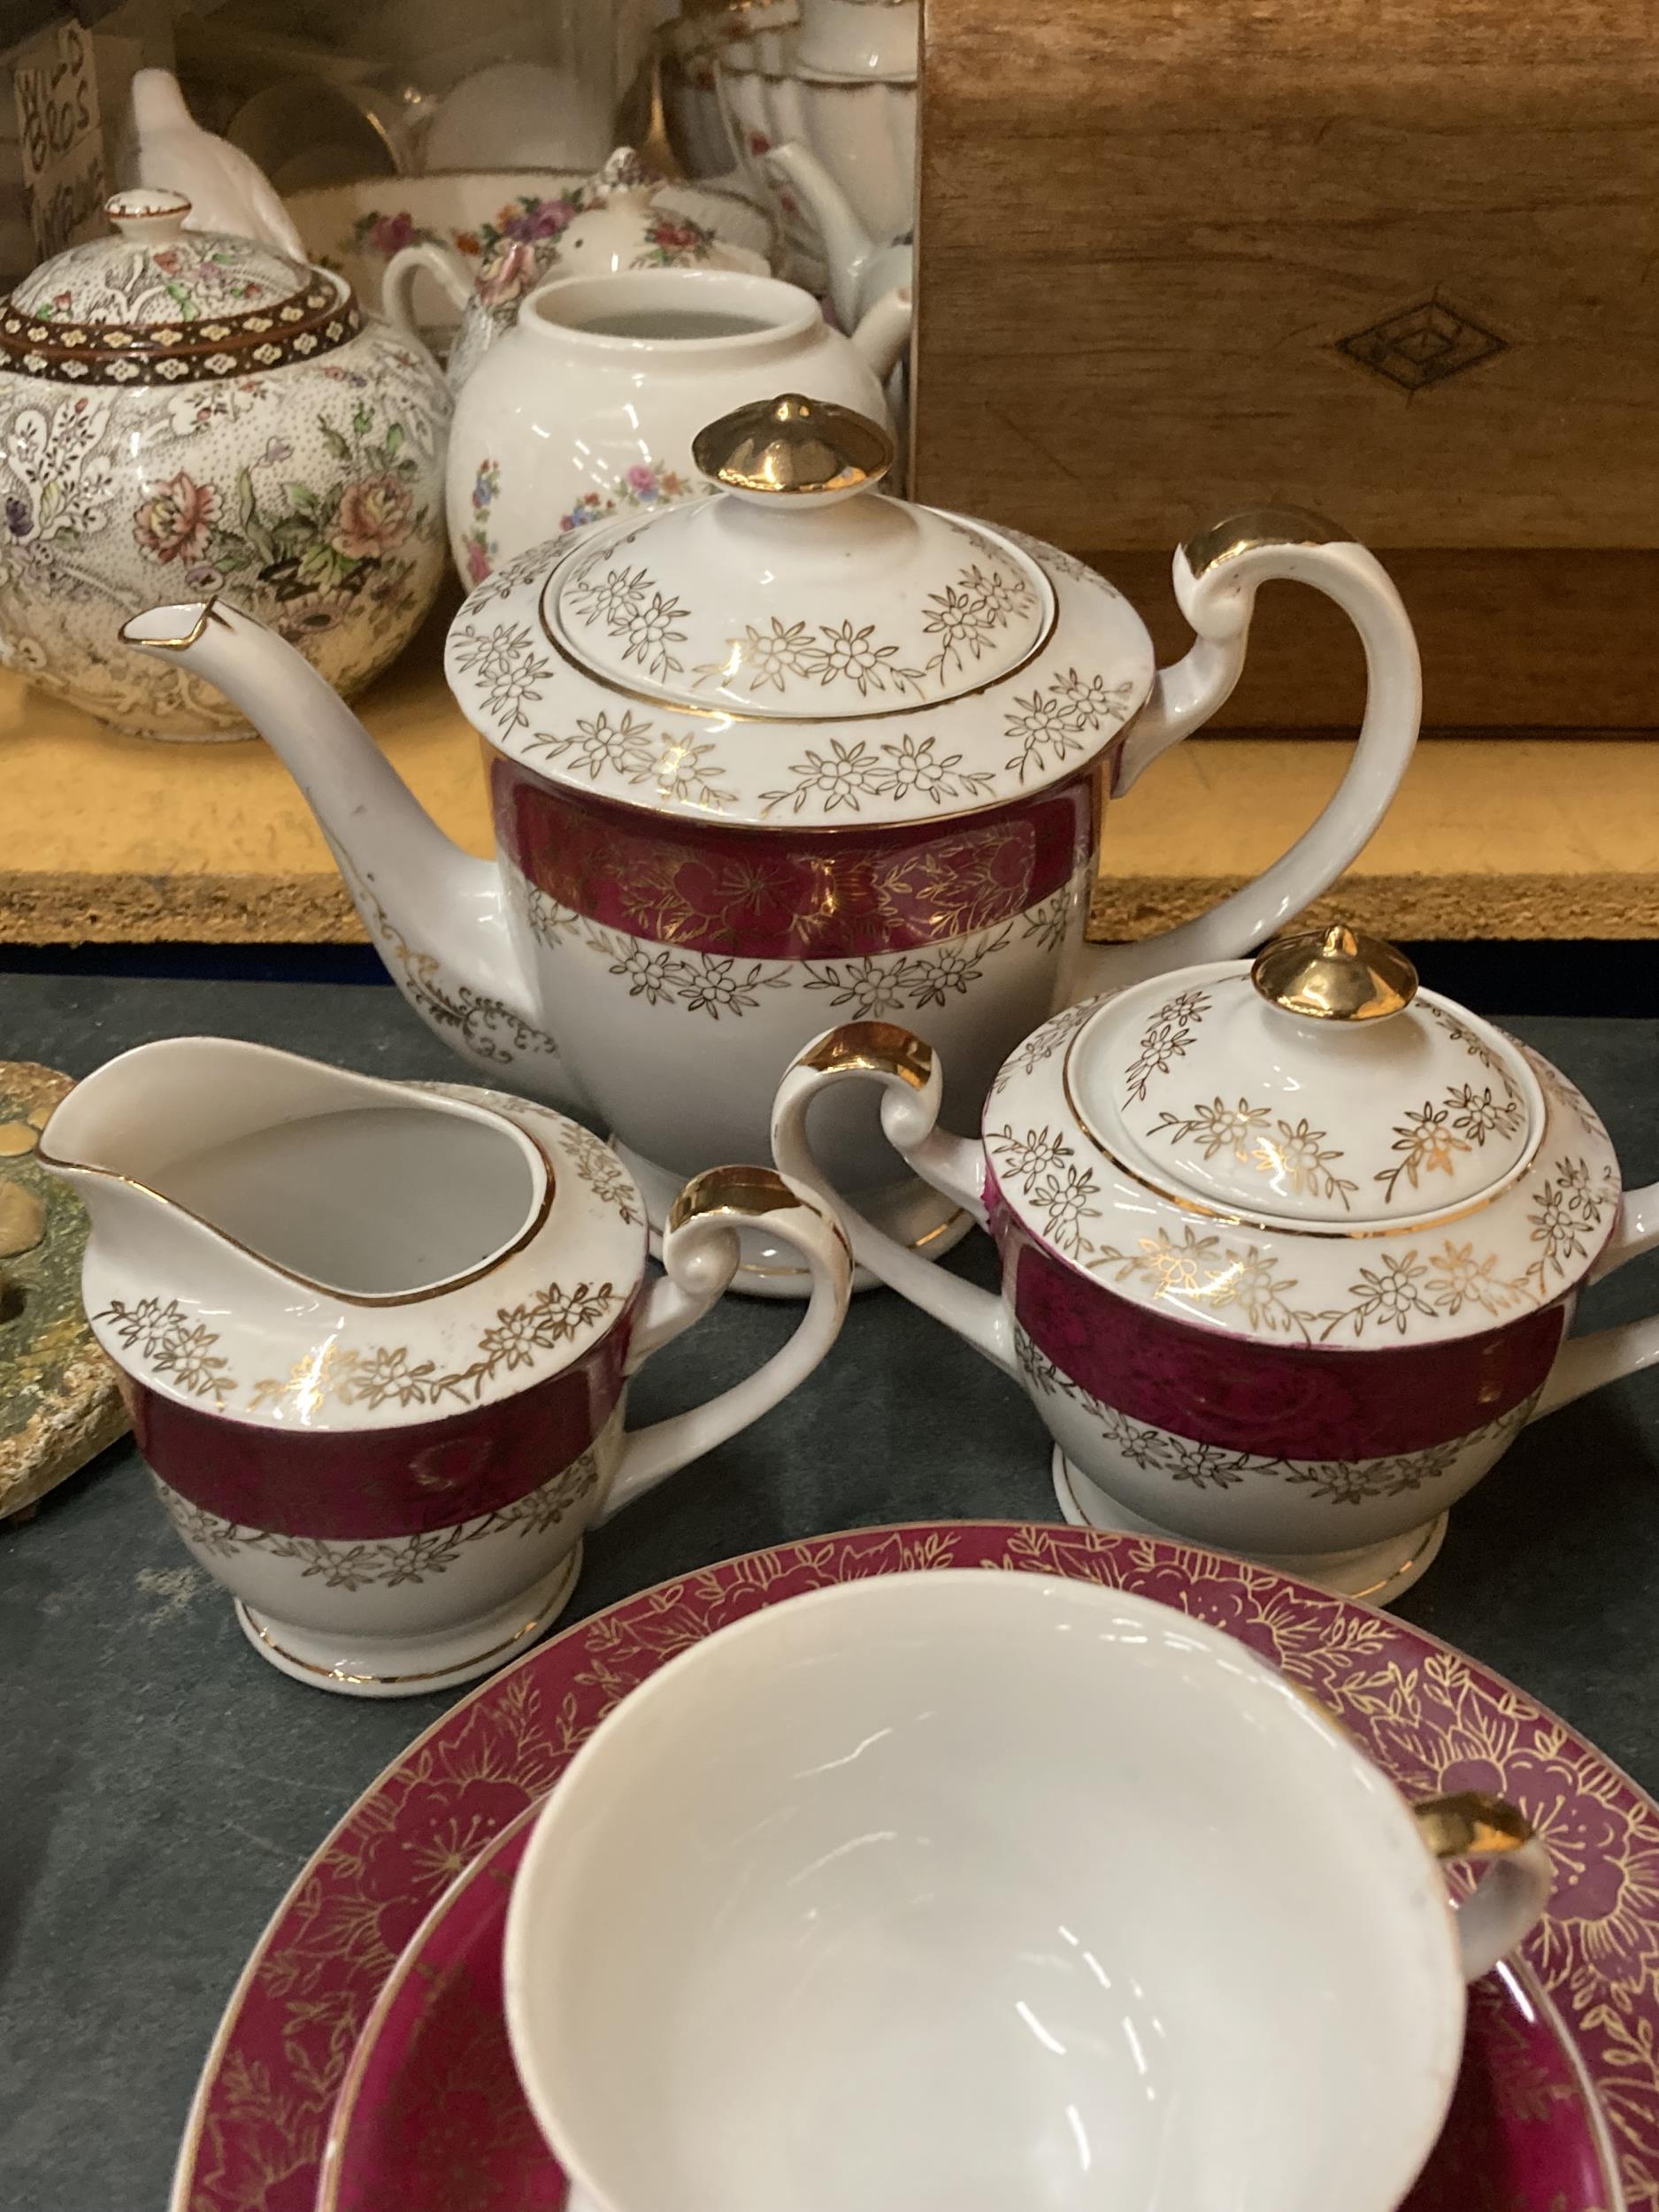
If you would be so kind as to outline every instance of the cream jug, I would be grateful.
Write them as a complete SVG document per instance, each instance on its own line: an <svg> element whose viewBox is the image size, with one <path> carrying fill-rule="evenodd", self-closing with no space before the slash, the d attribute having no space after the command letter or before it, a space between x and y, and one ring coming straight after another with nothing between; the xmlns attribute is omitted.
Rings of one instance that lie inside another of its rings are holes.
<svg viewBox="0 0 1659 2212"><path fill-rule="evenodd" d="M76 1087L51 1118L39 1157L81 1195L92 1217L82 1293L94 1333L116 1365L159 1497L190 1553L235 1594L242 1630L273 1665L317 1686L373 1697L420 1694L472 1679L524 1649L563 1606L576 1578L584 1530L756 1419L802 1380L834 1340L849 1295L850 1263L841 1233L767 1171L722 1167L685 1190L663 1240L666 1279L648 1279L645 1210L628 1172L597 1137L549 1109L493 1094L391 1084L242 1041L185 1037L129 1050ZM626 1383L644 1360L716 1303L738 1263L736 1225L755 1219L792 1248L814 1285L797 1330L758 1371L688 1412L633 1432L625 1426Z"/></svg>

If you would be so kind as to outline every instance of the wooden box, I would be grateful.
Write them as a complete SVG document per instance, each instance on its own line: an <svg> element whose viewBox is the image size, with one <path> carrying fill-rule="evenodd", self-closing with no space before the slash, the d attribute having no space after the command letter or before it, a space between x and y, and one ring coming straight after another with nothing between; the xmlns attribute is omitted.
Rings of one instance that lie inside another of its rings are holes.
<svg viewBox="0 0 1659 2212"><path fill-rule="evenodd" d="M1386 557L1423 638L1430 726L1557 731L1659 726L1659 41L1650 9L1626 0L930 0L924 72L915 477L919 495L1032 530L1097 561L1127 588L1171 651L1183 634L1168 594L1168 553L1179 538L1240 506L1288 501L1333 515ZM1360 700L1360 658L1340 618L1302 592L1265 595L1249 677L1224 718L1234 726L1329 726L1351 720Z"/></svg>

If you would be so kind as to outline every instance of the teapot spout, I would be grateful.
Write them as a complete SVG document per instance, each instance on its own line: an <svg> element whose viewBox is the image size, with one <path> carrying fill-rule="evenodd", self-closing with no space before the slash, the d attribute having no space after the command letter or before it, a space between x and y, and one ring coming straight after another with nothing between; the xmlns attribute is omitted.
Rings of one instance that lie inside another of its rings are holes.
<svg viewBox="0 0 1659 2212"><path fill-rule="evenodd" d="M357 718L300 653L264 626L216 598L149 609L123 625L122 641L157 656L175 658L226 694L245 713L288 766L326 837L369 936L409 1002L448 1043L500 1078L504 1067L523 1057L526 1087L557 1102L581 1102L541 1023L531 980L511 933L499 867L464 853L431 819Z"/></svg>

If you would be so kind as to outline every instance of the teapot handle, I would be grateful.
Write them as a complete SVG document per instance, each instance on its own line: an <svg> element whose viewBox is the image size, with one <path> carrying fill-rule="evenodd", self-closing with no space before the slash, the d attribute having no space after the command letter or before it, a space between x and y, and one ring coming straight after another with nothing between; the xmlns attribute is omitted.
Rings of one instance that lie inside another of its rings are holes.
<svg viewBox="0 0 1659 2212"><path fill-rule="evenodd" d="M730 1166L708 1170L685 1186L671 1212L662 1248L665 1279L653 1284L629 1348L629 1372L711 1310L728 1287L740 1264L739 1225L752 1226L792 1245L803 1255L811 1275L811 1290L801 1318L787 1341L752 1375L689 1410L626 1434L622 1455L598 1518L601 1523L691 1461L731 1438L789 1394L820 1363L838 1336L850 1300L852 1262L843 1232L818 1206L801 1198L771 1169Z"/></svg>
<svg viewBox="0 0 1659 2212"><path fill-rule="evenodd" d="M414 285L422 273L429 274L457 309L465 311L472 291L467 263L458 252L434 241L421 241L400 249L388 262L382 281L382 304L385 316L398 329L424 345L424 336L413 313L412 299Z"/></svg>
<svg viewBox="0 0 1659 2212"><path fill-rule="evenodd" d="M901 1026L875 1020L846 1025L824 1033L798 1056L786 1072L775 1101L771 1131L774 1157L790 1187L831 1208L847 1235L857 1263L949 1328L1010 1376L1018 1374L1009 1312L999 1295L968 1284L877 1229L829 1184L813 1154L805 1126L811 1102L823 1088L850 1080L876 1080L884 1089L880 1110L883 1132L910 1167L985 1226L983 1147L937 1129L942 1095L942 1072L930 1045Z"/></svg>
<svg viewBox="0 0 1659 2212"><path fill-rule="evenodd" d="M1072 997L1079 998L1189 964L1235 957L1250 950L1331 886L1368 841L1391 803L1412 757L1421 717L1420 665L1415 635L1399 595L1378 560L1338 526L1301 511L1272 509L1240 515L1185 543L1174 557L1174 588L1197 641L1180 662L1158 672L1150 696L1126 733L1111 768L1110 795L1126 792L1152 761L1206 723L1229 697L1242 672L1256 595L1263 583L1281 579L1305 583L1340 605L1360 634L1367 665L1367 701L1355 753L1339 788L1317 820L1262 874L1202 916L1137 944L1088 949Z"/></svg>
<svg viewBox="0 0 1659 2212"><path fill-rule="evenodd" d="M1659 1313L1600 1330L1563 1344L1530 1417L1534 1420L1608 1383L1659 1363ZM1659 1182L1624 1194L1611 1237L1588 1275L1588 1281L1600 1280L1630 1261L1659 1248Z"/></svg>

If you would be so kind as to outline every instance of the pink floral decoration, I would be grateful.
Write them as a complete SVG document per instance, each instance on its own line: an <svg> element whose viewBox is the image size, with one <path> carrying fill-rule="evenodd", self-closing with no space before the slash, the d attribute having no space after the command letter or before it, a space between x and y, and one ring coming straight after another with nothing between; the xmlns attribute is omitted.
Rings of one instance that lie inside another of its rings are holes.
<svg viewBox="0 0 1659 2212"><path fill-rule="evenodd" d="M413 517L413 502L409 489L395 474L384 473L349 485L342 497L337 518L327 541L335 550L351 558L376 558L395 549L408 536Z"/></svg>
<svg viewBox="0 0 1659 2212"><path fill-rule="evenodd" d="M134 534L140 546L165 563L198 560L205 549L210 531L219 516L219 495L214 487L198 484L188 473L182 472L153 487L150 495L134 511Z"/></svg>

